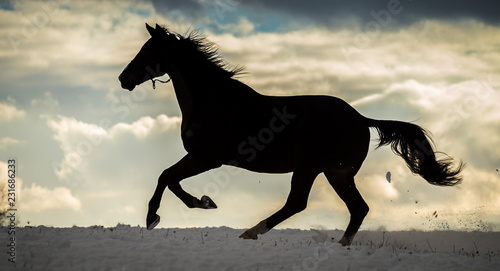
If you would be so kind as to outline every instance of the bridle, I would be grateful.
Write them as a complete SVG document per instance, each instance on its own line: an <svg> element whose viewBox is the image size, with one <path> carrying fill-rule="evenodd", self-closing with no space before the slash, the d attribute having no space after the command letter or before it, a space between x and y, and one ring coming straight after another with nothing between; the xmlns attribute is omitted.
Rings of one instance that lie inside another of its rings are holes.
<svg viewBox="0 0 500 271"><path fill-rule="evenodd" d="M167 83L171 81L171 77L167 80L163 81L165 80L155 79L151 77L149 80L151 80L153 89L157 88L156 87L155 83L158 82L163 83ZM126 68L132 66L141 66L139 65L138 65L136 60L135 59L133 60L128 64Z"/></svg>
<svg viewBox="0 0 500 271"><path fill-rule="evenodd" d="M171 78L169 78L169 79L165 81L157 79L150 78L152 79L150 79L152 82L152 86L154 90L155 88L155 83L158 82L163 83L167 83L171 81Z"/></svg>

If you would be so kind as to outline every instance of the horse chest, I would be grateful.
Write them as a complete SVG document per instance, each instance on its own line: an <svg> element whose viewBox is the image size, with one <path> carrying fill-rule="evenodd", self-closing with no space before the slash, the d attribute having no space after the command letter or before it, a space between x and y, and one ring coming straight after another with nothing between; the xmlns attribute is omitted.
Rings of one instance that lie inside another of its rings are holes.
<svg viewBox="0 0 500 271"><path fill-rule="evenodd" d="M181 136L185 150L189 152L203 152L215 149L219 145L220 137L217 133L218 129L208 122L198 122L190 121L185 123L183 122L181 126Z"/></svg>
<svg viewBox="0 0 500 271"><path fill-rule="evenodd" d="M181 125L181 136L184 143L184 144L189 143L193 143L198 138L201 133L203 129L203 125L193 123L188 120L184 120Z"/></svg>

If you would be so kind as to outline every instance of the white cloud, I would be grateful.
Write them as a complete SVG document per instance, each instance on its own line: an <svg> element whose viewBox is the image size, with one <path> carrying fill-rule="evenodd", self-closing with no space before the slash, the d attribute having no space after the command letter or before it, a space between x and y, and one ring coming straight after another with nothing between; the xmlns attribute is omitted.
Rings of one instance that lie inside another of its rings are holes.
<svg viewBox="0 0 500 271"><path fill-rule="evenodd" d="M23 184L23 179L17 174L15 181L15 205L24 212L34 213L38 213L49 210L55 210L68 209L74 211L81 211L81 201L71 193L69 189L61 186L51 189L32 183L30 187L25 187ZM2 194L0 205L0 210L5 210L8 203L6 195L7 188L7 164L0 161L0 187Z"/></svg>
<svg viewBox="0 0 500 271"><path fill-rule="evenodd" d="M9 122L15 119L20 119L25 117L26 116L26 112L22 110L18 109L12 104L4 103L0 102L0 116L1 116L0 120L0 124L4 123Z"/></svg>
<svg viewBox="0 0 500 271"><path fill-rule="evenodd" d="M163 114L159 114L155 119L148 116L143 117L136 121L130 124L121 122L114 125L110 129L105 129L99 125L86 123L75 119L62 116L58 116L57 120L48 118L47 124L54 132L54 139L59 142L60 147L64 154L62 161L54 163L57 176L62 179L67 179L74 171L87 172L89 158L94 152L97 149L110 144L120 144L121 141L125 142L127 136L132 135L137 140L143 140L152 135L165 133L166 131L179 128L181 120L179 117L169 117ZM127 142L122 145L126 146Z"/></svg>
<svg viewBox="0 0 500 271"><path fill-rule="evenodd" d="M8 197L7 196L6 197L8 188L7 177L7 163L0 161L0 194L0 212L4 212L6 210L10 208L9 205Z"/></svg>
<svg viewBox="0 0 500 271"><path fill-rule="evenodd" d="M3 137L5 138L0 138L0 150L6 149L8 147L13 145L17 145L23 143L19 140L8 137Z"/></svg>
<svg viewBox="0 0 500 271"><path fill-rule="evenodd" d="M86 164L83 157L90 155L94 147L98 146L107 135L107 132L102 128L94 124L88 124L77 120L73 118L58 116L58 120L48 119L47 124L55 133L53 137L59 144L64 154L63 160L59 163L55 162L56 173L60 179L66 179L71 172L77 168L85 168Z"/></svg>
<svg viewBox="0 0 500 271"><path fill-rule="evenodd" d="M5 70L0 77L6 79L22 80L27 84L39 85L41 81L46 84L72 86L82 86L100 89L105 88L116 89L120 86L116 82L118 67L123 67L133 56L148 37L143 23L148 20L144 15L154 13L154 9L150 3L142 1L105 1L96 6L94 2L80 1L73 1L58 5L57 1L53 3L40 3L36 1L24 1L15 6L15 11L2 11L2 23L7 25L0 29L0 34L9 38L0 40L0 56L8 56L7 60L11 69ZM125 17L123 13L136 9L146 14L134 13L129 13ZM34 18L48 18L38 24ZM30 77L37 80L24 80Z"/></svg>
<svg viewBox="0 0 500 271"><path fill-rule="evenodd" d="M68 209L74 211L80 211L82 206L80 199L72 194L70 189L63 187L56 187L52 189L40 186L34 183L32 183L31 187L25 188L23 187L19 193L19 205L23 212L39 213L44 211L51 210Z"/></svg>
<svg viewBox="0 0 500 271"><path fill-rule="evenodd" d="M138 139L143 139L152 133L159 133L175 128L179 127L181 121L181 117L169 117L163 114L159 115L154 119L148 116L142 117L138 120L130 124L124 123L119 123L113 126L109 131L110 136L114 139L124 133L131 133Z"/></svg>
<svg viewBox="0 0 500 271"><path fill-rule="evenodd" d="M93 144L99 144L102 140L107 134L106 130L94 124L89 124L75 119L62 116L58 116L58 120L48 119L47 124L51 129L55 131L54 138L55 139L60 142L63 150L70 149L72 145L76 147L77 144L81 141L87 139L93 142Z"/></svg>
<svg viewBox="0 0 500 271"><path fill-rule="evenodd" d="M241 18L239 21L233 24L221 25L219 28L228 32L234 33L235 35L242 36L248 35L253 32L254 32L255 28L255 26L252 22L245 18Z"/></svg>
<svg viewBox="0 0 500 271"><path fill-rule="evenodd" d="M359 33L353 29L334 30L311 28L281 33L256 33L240 37L227 34L209 34L208 38L220 44L220 53L233 65L244 65L249 73L241 79L259 91L268 94L319 94L323 93L336 95L348 101L353 101L372 94L379 93L391 84L400 84L404 82L418 82L423 85L449 85L472 80L483 80L487 75L484 71L495 74L500 70L500 55L493 45L499 42L499 28L492 26L488 26L472 21L458 25L450 23L434 21L427 21L404 28L399 31L380 32L369 45L355 50L352 54L346 56L345 47L357 47L354 41ZM457 41L456 35L468 37L466 43Z"/></svg>

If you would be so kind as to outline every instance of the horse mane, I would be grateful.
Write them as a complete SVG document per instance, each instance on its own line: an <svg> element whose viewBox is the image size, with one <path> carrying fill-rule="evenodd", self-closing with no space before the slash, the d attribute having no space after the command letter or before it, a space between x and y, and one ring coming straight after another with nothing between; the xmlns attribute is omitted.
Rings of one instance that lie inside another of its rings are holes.
<svg viewBox="0 0 500 271"><path fill-rule="evenodd" d="M182 45L182 49L188 50L186 57L190 57L194 60L209 67L213 72L227 76L230 78L242 74L244 70L244 68L240 66L230 68L228 63L221 57L218 51L218 47L215 43L208 40L196 30L193 30L183 35L174 32L170 32L166 27L160 26L165 33L176 36L176 37Z"/></svg>

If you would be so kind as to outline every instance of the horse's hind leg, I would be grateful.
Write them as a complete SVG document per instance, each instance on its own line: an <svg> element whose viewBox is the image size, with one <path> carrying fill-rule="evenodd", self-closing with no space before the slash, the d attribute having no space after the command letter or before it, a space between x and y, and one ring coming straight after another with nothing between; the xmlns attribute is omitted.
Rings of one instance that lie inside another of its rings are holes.
<svg viewBox="0 0 500 271"><path fill-rule="evenodd" d="M369 210L368 206L361 196L355 185L353 176L339 171L332 170L323 172L331 185L340 197L346 204L351 216L349 224L340 242L343 246L350 245L362 222Z"/></svg>
<svg viewBox="0 0 500 271"><path fill-rule="evenodd" d="M201 200L194 197L182 189L179 182L183 180L219 166L221 166L213 163L209 163L210 159L204 159L195 155L188 154L174 165L164 171L159 177L157 186L148 206L148 212L146 220L147 228L149 230L153 229L159 222L159 217L156 213L160 206L161 198L166 187L168 186L170 190L190 208L196 208L211 209L217 207L213 201L207 196L203 196Z"/></svg>
<svg viewBox="0 0 500 271"><path fill-rule="evenodd" d="M318 173L311 171L306 171L303 170L294 172L291 183L291 190L284 206L277 212L250 229L244 232L240 237L246 239L257 239L259 234L263 234L267 232L272 228L296 213L300 212L306 208L309 194L313 183Z"/></svg>

